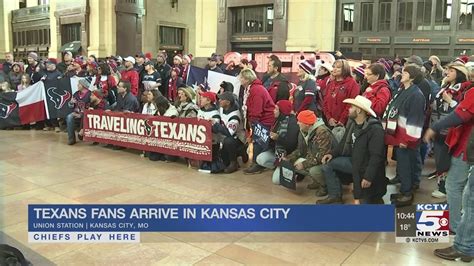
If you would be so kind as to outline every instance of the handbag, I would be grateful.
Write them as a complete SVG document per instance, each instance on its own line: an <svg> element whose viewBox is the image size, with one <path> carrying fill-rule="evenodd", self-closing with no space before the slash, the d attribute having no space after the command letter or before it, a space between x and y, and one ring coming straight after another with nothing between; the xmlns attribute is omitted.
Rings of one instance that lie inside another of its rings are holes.
<svg viewBox="0 0 474 266"><path fill-rule="evenodd" d="M281 185L289 189L296 190L296 175L294 165L289 161L284 160L280 162L280 185Z"/></svg>

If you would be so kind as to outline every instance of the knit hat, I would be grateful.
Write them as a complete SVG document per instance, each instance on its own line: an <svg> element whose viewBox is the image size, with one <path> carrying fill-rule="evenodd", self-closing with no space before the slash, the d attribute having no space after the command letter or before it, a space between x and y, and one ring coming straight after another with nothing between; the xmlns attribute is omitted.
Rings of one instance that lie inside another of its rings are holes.
<svg viewBox="0 0 474 266"><path fill-rule="evenodd" d="M57 65L57 59L53 58L48 58L45 63L46 64L52 64Z"/></svg>
<svg viewBox="0 0 474 266"><path fill-rule="evenodd" d="M81 68L84 64L84 62L81 57L76 57L73 62L74 63L75 63L81 66Z"/></svg>
<svg viewBox="0 0 474 266"><path fill-rule="evenodd" d="M216 101L216 94L212 92L208 91L204 92L203 92L200 94L202 98L203 97L207 98L213 103L217 102Z"/></svg>
<svg viewBox="0 0 474 266"><path fill-rule="evenodd" d="M198 85L197 88L203 91L208 91L209 89L208 84L206 83L202 83Z"/></svg>
<svg viewBox="0 0 474 266"><path fill-rule="evenodd" d="M470 77L468 68L462 63L457 61L454 62L449 64L445 67L449 69L450 68L457 70L464 74L467 80L469 80Z"/></svg>
<svg viewBox="0 0 474 266"><path fill-rule="evenodd" d="M304 61L300 62L299 67L300 68L307 73L310 74L314 71L315 67L315 62L312 60L302 60Z"/></svg>
<svg viewBox="0 0 474 266"><path fill-rule="evenodd" d="M277 107L278 106L280 113L287 116L291 114L292 108L292 103L288 100L281 100L276 103Z"/></svg>
<svg viewBox="0 0 474 266"><path fill-rule="evenodd" d="M258 66L256 61L255 60L251 60L250 59L249 64L252 65L252 68L255 72L257 67Z"/></svg>
<svg viewBox="0 0 474 266"><path fill-rule="evenodd" d="M177 91L183 91L183 92L189 100L193 101L194 100L196 95L194 91L191 87L181 87L177 89L179 90Z"/></svg>
<svg viewBox="0 0 474 266"><path fill-rule="evenodd" d="M467 55L464 55L460 56L453 61L454 62L459 62L463 64L465 64L469 61L469 57Z"/></svg>
<svg viewBox="0 0 474 266"><path fill-rule="evenodd" d="M187 63L191 63L193 56L192 54L186 54L188 55L184 55L183 58L184 59L185 59L189 62Z"/></svg>
<svg viewBox="0 0 474 266"><path fill-rule="evenodd" d="M145 52L145 58L149 60L152 60L152 53L151 52L147 52L146 54Z"/></svg>
<svg viewBox="0 0 474 266"><path fill-rule="evenodd" d="M173 59L178 59L180 63L182 63L182 59L181 55L177 54L179 55L175 55Z"/></svg>
<svg viewBox="0 0 474 266"><path fill-rule="evenodd" d="M30 57L34 59L36 62L38 60L38 56L37 53L33 52L30 52L28 55L28 57Z"/></svg>
<svg viewBox="0 0 474 266"><path fill-rule="evenodd" d="M363 65L360 65L355 68L354 69L354 74L360 77L360 78L364 78L365 74L365 68L366 68L365 64L361 64Z"/></svg>
<svg viewBox="0 0 474 266"><path fill-rule="evenodd" d="M393 62L393 61L383 58L381 58L376 62L382 64L386 73L390 73L392 72Z"/></svg>
<svg viewBox="0 0 474 266"><path fill-rule="evenodd" d="M101 100L102 100L104 96L101 90L95 90L92 92L92 96L93 95Z"/></svg>
<svg viewBox="0 0 474 266"><path fill-rule="evenodd" d="M91 62L86 65L94 69L95 71L98 67L98 64L95 62Z"/></svg>
<svg viewBox="0 0 474 266"><path fill-rule="evenodd" d="M80 83L83 87L88 88L90 87L91 83L91 82L90 78L86 78L88 77L84 78L83 78L79 80L79 85Z"/></svg>
<svg viewBox="0 0 474 266"><path fill-rule="evenodd" d="M176 75L179 75L181 71L180 68L176 67L173 67L171 70L171 72L174 71L178 74Z"/></svg>
<svg viewBox="0 0 474 266"><path fill-rule="evenodd" d="M297 117L298 122L300 122L308 125L312 125L316 122L317 118L314 112L310 110L304 110L299 113Z"/></svg>
<svg viewBox="0 0 474 266"><path fill-rule="evenodd" d="M234 94L230 91L226 91L216 96L221 100L227 100L232 103L233 103L235 99Z"/></svg>

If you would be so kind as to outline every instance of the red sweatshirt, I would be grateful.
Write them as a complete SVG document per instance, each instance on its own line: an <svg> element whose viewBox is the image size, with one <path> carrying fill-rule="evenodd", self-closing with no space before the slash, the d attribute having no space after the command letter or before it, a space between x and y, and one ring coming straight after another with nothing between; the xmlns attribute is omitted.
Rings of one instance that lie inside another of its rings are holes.
<svg viewBox="0 0 474 266"><path fill-rule="evenodd" d="M271 97L266 89L262 84L260 80L256 79L250 86L249 95L246 102L247 108L247 117L250 124L255 123L260 123L265 126L269 128L273 125L275 119L273 113L275 106Z"/></svg>
<svg viewBox="0 0 474 266"><path fill-rule="evenodd" d="M363 94L363 96L372 101L371 107L377 115L377 117L381 118L391 98L391 94L387 80L379 80L369 86Z"/></svg>
<svg viewBox="0 0 474 266"><path fill-rule="evenodd" d="M137 71L134 69L130 69L132 70L123 70L121 73L121 79L124 80L129 81L131 84L131 88L130 92L135 96L139 95L138 94L139 75Z"/></svg>
<svg viewBox="0 0 474 266"><path fill-rule="evenodd" d="M356 82L352 77L348 77L341 81L331 80L328 85L326 91L326 95L324 99L323 110L326 117L328 121L332 118L336 120L339 123L345 125L347 121L348 117L348 112L351 105L343 103L343 100L350 98L354 98L360 94L360 90L359 86Z"/></svg>
<svg viewBox="0 0 474 266"><path fill-rule="evenodd" d="M467 160L466 153L466 149L468 141L472 128L474 124L474 88L467 91L463 101L461 101L454 111L464 122L462 125L452 128L450 128L446 139L446 143L450 149L454 157L459 157L463 152L463 160L466 161Z"/></svg>

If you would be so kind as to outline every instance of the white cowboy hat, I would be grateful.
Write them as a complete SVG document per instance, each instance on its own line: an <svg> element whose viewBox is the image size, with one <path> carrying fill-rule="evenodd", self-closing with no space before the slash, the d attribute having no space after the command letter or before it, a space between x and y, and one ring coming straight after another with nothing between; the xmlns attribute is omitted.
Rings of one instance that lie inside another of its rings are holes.
<svg viewBox="0 0 474 266"><path fill-rule="evenodd" d="M371 108L372 102L368 99L365 97L359 95L354 99L346 99L342 102L353 105L360 108L365 111L369 114L374 117L378 117L377 116L373 110Z"/></svg>

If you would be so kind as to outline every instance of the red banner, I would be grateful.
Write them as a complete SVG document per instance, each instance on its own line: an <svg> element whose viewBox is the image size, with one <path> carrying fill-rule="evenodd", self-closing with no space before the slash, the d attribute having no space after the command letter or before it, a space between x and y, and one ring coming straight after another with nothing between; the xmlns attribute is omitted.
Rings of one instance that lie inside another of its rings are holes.
<svg viewBox="0 0 474 266"><path fill-rule="evenodd" d="M84 115L84 140L121 146L139 150L150 151L198 160L208 161L212 161L212 140L211 123L206 120L199 120L195 118L173 118L158 116L152 116L134 113L107 112L92 110L87 110Z"/></svg>

